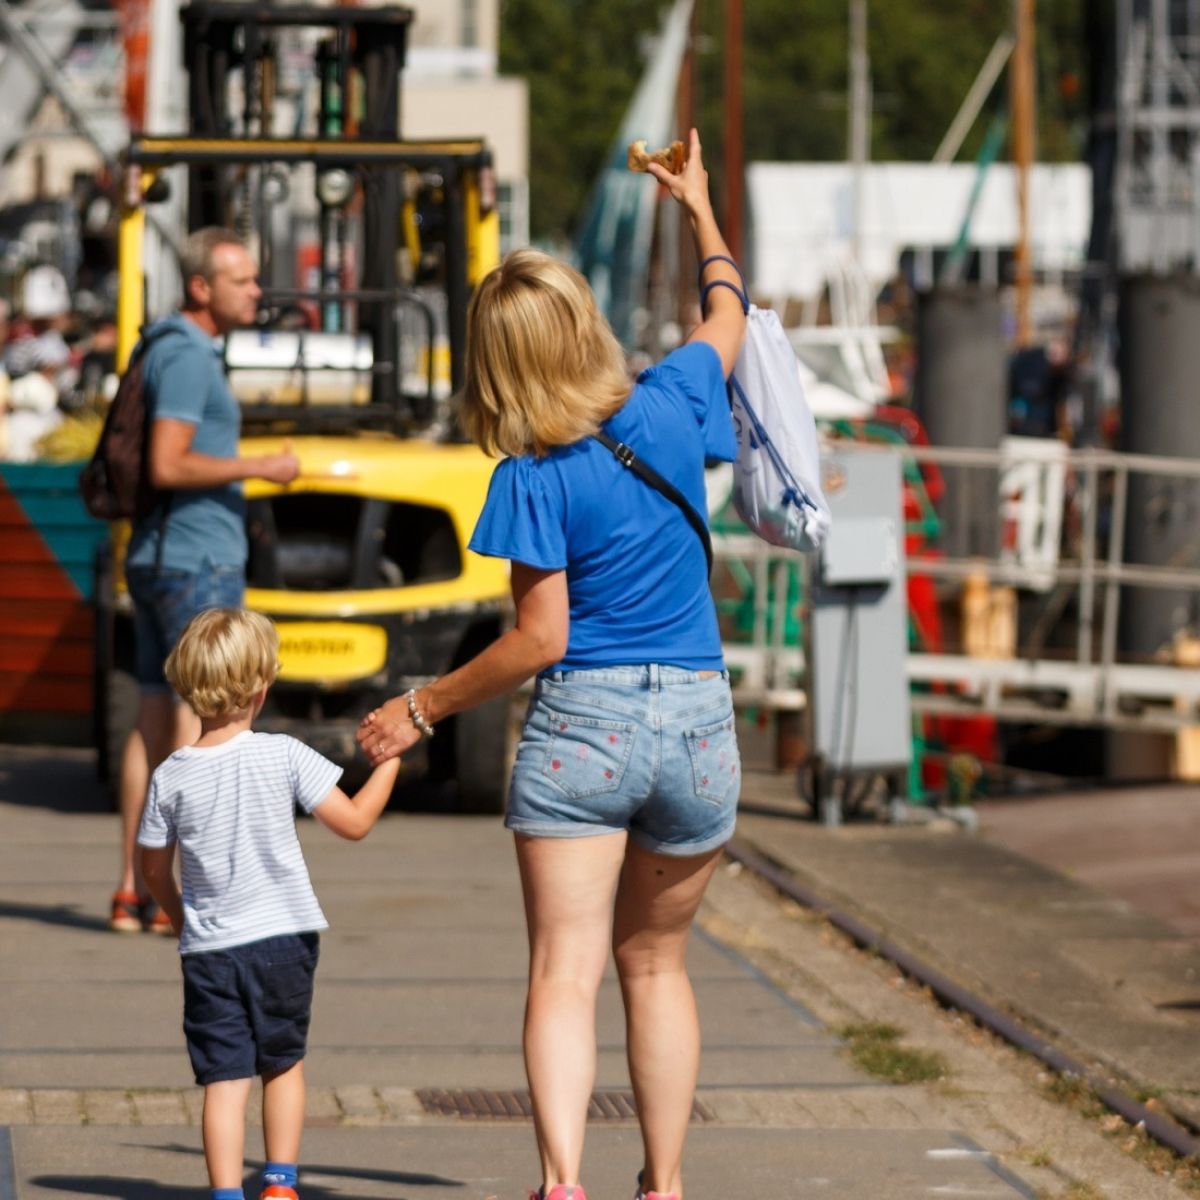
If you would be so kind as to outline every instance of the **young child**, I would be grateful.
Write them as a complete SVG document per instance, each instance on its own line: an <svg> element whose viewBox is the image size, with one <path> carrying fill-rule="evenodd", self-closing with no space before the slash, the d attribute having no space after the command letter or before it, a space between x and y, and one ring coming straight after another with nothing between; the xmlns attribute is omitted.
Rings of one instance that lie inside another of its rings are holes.
<svg viewBox="0 0 1200 1200"><path fill-rule="evenodd" d="M352 799L336 786L341 769L292 737L252 732L251 726L277 673L278 635L267 617L239 609L213 609L198 614L185 629L165 665L166 679L202 720L200 739L170 756L154 773L138 837L146 883L179 935L184 987L184 1030L196 1082L204 1087L203 1142L213 1200L243 1200L245 1112L253 1076L263 1078L263 1127L266 1155L261 1200L296 1200L297 1161L305 1109L303 1068L320 931L328 926L312 888L295 829L295 803L341 837L358 840L369 832L387 803L399 769L393 760L378 766ZM179 845L183 895L174 882L173 857Z"/></svg>

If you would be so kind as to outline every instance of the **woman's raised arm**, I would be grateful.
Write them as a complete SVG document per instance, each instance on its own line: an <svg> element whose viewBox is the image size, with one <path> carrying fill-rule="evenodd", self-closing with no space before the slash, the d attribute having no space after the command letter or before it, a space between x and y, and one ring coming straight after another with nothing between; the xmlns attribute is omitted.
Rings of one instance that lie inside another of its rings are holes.
<svg viewBox="0 0 1200 1200"><path fill-rule="evenodd" d="M730 375L740 353L745 331L745 313L740 299L742 284L738 270L727 262L715 261L702 268L702 286L719 281L733 286L716 286L709 290L701 324L689 336L688 341L705 341L714 347L720 357L725 378ZM681 174L675 176L658 164L650 163L648 170L686 210L690 219L698 257L701 263L714 257L730 258L730 252L716 222L709 195L707 172L703 165L698 131L691 129L688 160Z"/></svg>

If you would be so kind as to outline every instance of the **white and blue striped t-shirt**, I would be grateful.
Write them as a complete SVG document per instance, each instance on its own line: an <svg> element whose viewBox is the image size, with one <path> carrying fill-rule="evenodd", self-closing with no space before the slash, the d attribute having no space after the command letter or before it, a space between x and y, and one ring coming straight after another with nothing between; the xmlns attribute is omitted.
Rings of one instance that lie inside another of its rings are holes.
<svg viewBox="0 0 1200 1200"><path fill-rule="evenodd" d="M246 731L216 746L179 748L154 772L138 836L141 846L160 848L179 842L185 927L179 945L182 954L228 948L269 937L328 928L313 890L295 829L294 804L311 813L335 786L343 770L291 736Z"/></svg>

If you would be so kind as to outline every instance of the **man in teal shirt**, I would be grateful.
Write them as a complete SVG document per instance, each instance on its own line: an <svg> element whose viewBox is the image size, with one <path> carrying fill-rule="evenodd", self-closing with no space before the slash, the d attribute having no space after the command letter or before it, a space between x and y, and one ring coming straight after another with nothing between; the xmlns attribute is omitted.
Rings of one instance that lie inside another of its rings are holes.
<svg viewBox="0 0 1200 1200"><path fill-rule="evenodd" d="M247 550L241 481L255 477L286 485L299 474L299 462L291 452L255 457L238 456L240 411L224 377L220 337L255 320L260 292L255 261L234 231L209 227L191 234L180 253L185 295L183 309L145 329L143 337L145 396L152 423L148 463L152 483L165 497L156 510L134 524L126 560L126 580L134 608L136 672L140 690L138 720L121 757L119 795L122 818L122 873L112 903L110 925L114 930L170 932L170 924L145 891L137 870L135 844L150 773L174 748L192 742L199 732L195 714L174 698L163 674L163 663L185 625L199 610L242 604Z"/></svg>

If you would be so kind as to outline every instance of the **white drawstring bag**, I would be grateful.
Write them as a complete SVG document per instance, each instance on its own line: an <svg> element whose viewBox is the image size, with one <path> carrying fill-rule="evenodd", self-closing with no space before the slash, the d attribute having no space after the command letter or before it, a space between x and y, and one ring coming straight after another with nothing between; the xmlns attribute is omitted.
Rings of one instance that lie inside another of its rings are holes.
<svg viewBox="0 0 1200 1200"><path fill-rule="evenodd" d="M819 549L831 526L831 512L820 486L821 473L818 437L814 420L801 384L798 361L775 312L748 305L745 343L729 381L729 395L739 450L733 468L732 500L739 516L754 533L773 545L809 552Z"/></svg>

